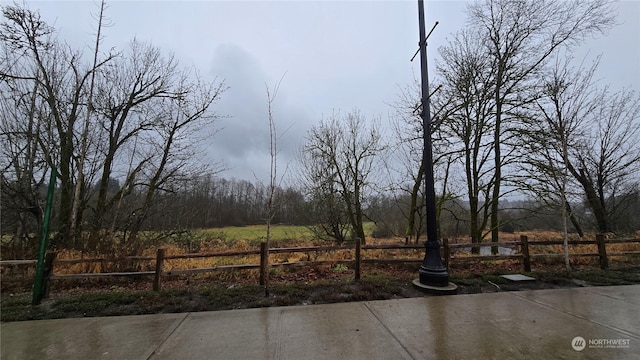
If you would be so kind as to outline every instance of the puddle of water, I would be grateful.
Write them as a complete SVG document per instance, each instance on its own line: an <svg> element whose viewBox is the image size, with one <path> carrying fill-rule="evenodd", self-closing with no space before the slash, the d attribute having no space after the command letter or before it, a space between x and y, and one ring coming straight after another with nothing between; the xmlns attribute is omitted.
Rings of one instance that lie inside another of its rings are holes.
<svg viewBox="0 0 640 360"><path fill-rule="evenodd" d="M512 255L516 254L516 250L508 247L500 247L502 246L498 247L498 251L499 255ZM491 247L486 246L480 248L480 255L485 256L492 255L491 251ZM455 253L471 253L471 248L461 248L459 249L455 249Z"/></svg>

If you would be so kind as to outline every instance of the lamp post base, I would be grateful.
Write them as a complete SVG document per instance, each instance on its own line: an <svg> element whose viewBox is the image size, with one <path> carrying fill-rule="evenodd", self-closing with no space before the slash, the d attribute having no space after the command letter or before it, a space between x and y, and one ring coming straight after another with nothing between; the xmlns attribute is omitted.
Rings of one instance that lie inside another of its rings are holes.
<svg viewBox="0 0 640 360"><path fill-rule="evenodd" d="M425 242L425 256L422 264L419 270L419 278L413 281L414 287L424 292L435 294L457 294L457 286L454 284L449 282L449 275L446 268L443 264L440 257L440 242L436 240Z"/></svg>
<svg viewBox="0 0 640 360"><path fill-rule="evenodd" d="M449 283L449 276L447 271L445 267L439 264L441 266L428 266L423 263L419 270L419 280L421 284L429 286L438 287L446 287Z"/></svg>
<svg viewBox="0 0 640 360"><path fill-rule="evenodd" d="M419 279L414 279L412 283L415 288L425 293L436 295L453 295L457 294L457 286L453 283L448 282L446 286L432 286L423 284Z"/></svg>

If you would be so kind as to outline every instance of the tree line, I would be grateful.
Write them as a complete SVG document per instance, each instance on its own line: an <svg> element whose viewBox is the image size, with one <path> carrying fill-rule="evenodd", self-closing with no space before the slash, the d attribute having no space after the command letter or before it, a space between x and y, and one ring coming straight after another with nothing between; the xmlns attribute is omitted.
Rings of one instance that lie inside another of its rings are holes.
<svg viewBox="0 0 640 360"><path fill-rule="evenodd" d="M364 222L375 222L377 235L400 236L417 242L424 232L424 174L420 95L418 84L410 84L398 96L391 119L391 135L385 134L380 119L368 119L360 111L338 112L312 126L299 149L293 171L295 182L285 187L249 181L223 178L218 166L198 163L195 157L204 134L215 132L215 104L227 88L223 81L205 81L196 72L150 44L132 40L127 49L101 54L101 11L92 60L56 39L54 29L41 20L37 12L15 5L2 7L0 78L2 135L2 231L17 243L35 249L34 238L41 225L45 182L52 166L59 170L54 221L57 246L109 253L117 246L136 252L142 231L271 223L305 224L313 228L317 238L340 242L355 238L365 239ZM499 231L552 226L581 235L586 231L633 232L639 228L640 98L631 88L615 89L595 80L599 59L587 64L571 57L573 50L588 39L605 33L616 24L615 7L609 0L571 1L482 0L468 4L466 25L438 50L431 104L438 219L440 236L466 236L474 242L497 241ZM270 112L274 98L267 89L268 123L271 132L272 178L275 174L276 143L273 139L277 115Z"/></svg>

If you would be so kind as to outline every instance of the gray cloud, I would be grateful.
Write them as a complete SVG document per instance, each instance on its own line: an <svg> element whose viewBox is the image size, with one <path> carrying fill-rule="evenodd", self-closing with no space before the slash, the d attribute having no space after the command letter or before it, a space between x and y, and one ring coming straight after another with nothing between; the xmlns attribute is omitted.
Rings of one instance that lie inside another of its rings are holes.
<svg viewBox="0 0 640 360"><path fill-rule="evenodd" d="M277 82L269 81L257 58L246 50L235 44L222 44L215 49L210 71L219 78L224 79L229 88L223 95L215 110L222 115L229 115L218 122L221 129L210 146L209 157L213 160L222 160L231 168L222 175L253 180L257 178L264 181L268 179L270 158L269 153L269 128L267 106L267 85L272 93ZM307 128L310 121L287 90L287 79L285 75L273 103L272 110L278 134L277 145L279 149L278 161L282 166L282 172L286 164L292 161L296 149Z"/></svg>

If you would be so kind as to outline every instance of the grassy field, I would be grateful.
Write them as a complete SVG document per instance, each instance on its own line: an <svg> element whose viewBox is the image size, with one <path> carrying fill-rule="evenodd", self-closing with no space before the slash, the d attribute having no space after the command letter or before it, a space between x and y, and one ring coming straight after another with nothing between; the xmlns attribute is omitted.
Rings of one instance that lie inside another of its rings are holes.
<svg viewBox="0 0 640 360"><path fill-rule="evenodd" d="M264 225L254 225L238 227L226 227L220 228L202 229L194 231L196 235L204 239L217 239L227 241L234 241L243 240L248 242L253 245L266 240L266 235L267 227L265 223ZM315 236L309 227L305 226L285 225L279 224L271 226L271 240L275 242L282 241L298 241L305 242L315 240ZM369 237L373 231L375 226L374 222L368 222L364 224L365 235Z"/></svg>
<svg viewBox="0 0 640 360"><path fill-rule="evenodd" d="M253 244L266 240L267 225L251 225L240 227L228 227L196 230L195 234L203 239L217 239L225 241L232 241L243 240ZM283 241L290 241L294 240L309 241L313 239L313 234L309 228L304 226L284 225L271 225L271 238L274 242Z"/></svg>

